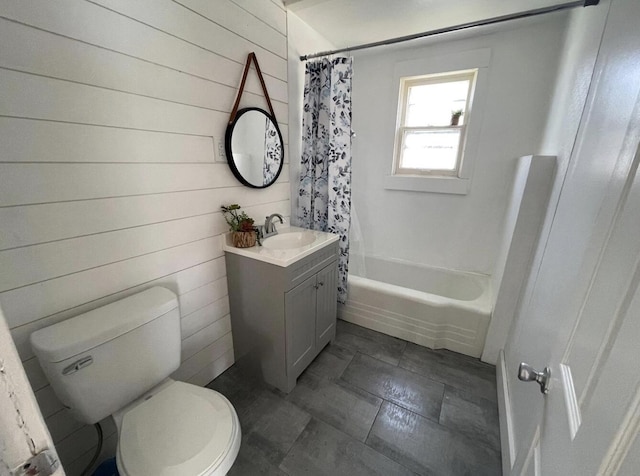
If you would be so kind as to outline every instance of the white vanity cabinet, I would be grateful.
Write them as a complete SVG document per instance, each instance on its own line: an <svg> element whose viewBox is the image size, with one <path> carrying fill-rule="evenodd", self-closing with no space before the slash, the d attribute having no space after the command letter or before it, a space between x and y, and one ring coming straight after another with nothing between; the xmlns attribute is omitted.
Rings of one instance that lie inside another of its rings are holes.
<svg viewBox="0 0 640 476"><path fill-rule="evenodd" d="M285 266L271 263L252 256L245 251L237 252L226 247L226 263L231 313L231 320L235 359L238 365L259 371L264 381L289 394L295 385L297 378L327 344L335 338L337 307L337 264L338 246L337 239L332 238L311 252L306 248L307 254ZM269 254L268 250L256 248L255 254Z"/></svg>

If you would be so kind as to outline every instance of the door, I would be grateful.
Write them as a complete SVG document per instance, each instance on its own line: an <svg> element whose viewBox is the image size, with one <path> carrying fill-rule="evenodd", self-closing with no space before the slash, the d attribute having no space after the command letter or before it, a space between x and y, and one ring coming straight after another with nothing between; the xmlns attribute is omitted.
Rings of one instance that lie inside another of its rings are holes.
<svg viewBox="0 0 640 476"><path fill-rule="evenodd" d="M31 387L28 381L3 314L0 308L0 474L4 475L30 461L36 467L40 466L43 470L40 474L52 474L56 476L64 476L64 471L60 465L50 434L45 424ZM36 455L36 459L31 458Z"/></svg>
<svg viewBox="0 0 640 476"><path fill-rule="evenodd" d="M316 275L309 278L285 294L286 347L287 369L288 375L294 379L309 365L315 356L315 346L316 284Z"/></svg>
<svg viewBox="0 0 640 476"><path fill-rule="evenodd" d="M316 331L316 344L318 351L324 347L330 341L334 339L336 330L337 306L337 263L336 261L319 272L317 275Z"/></svg>
<svg viewBox="0 0 640 476"><path fill-rule="evenodd" d="M505 474L522 475L640 475L640 340L640 178L638 174L640 131L640 29L636 26L640 16L640 3L636 0L613 0L598 57L586 108L539 269L531 279L533 283L505 350L505 368L512 422L514 468L503 468ZM551 371L549 394L543 396L535 383L517 381L516 376L519 362L527 362L541 371L547 365Z"/></svg>

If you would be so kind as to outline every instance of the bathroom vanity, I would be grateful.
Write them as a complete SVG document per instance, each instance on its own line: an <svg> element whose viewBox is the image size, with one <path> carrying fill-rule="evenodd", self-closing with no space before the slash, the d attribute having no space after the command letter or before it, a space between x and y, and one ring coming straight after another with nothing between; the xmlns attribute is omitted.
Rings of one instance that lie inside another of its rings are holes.
<svg viewBox="0 0 640 476"><path fill-rule="evenodd" d="M293 389L297 378L327 344L334 339L336 328L338 235L291 227L283 229L276 235L265 239L263 245L250 248L234 248L228 240L224 245L231 312L231 320L235 359L238 364L258 370L266 382L287 393Z"/></svg>

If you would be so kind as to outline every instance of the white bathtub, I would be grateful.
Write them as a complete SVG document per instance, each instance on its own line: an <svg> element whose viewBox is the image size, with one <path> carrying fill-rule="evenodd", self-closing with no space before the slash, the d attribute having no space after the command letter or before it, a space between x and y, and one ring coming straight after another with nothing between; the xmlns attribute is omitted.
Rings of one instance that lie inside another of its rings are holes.
<svg viewBox="0 0 640 476"><path fill-rule="evenodd" d="M351 260L347 303L338 307L339 317L347 321L412 342L432 348L444 348L479 358L482 352L491 314L492 301L490 280L489 276L428 267L397 260L390 260L372 257Z"/></svg>

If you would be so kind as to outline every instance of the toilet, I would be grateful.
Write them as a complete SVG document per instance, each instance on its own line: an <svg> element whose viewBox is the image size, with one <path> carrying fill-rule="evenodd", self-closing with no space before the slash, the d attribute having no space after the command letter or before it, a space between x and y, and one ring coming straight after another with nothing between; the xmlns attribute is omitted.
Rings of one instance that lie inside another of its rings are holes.
<svg viewBox="0 0 640 476"><path fill-rule="evenodd" d="M34 332L31 336L31 345L57 396L79 421L92 425L110 415L114 418L118 433L116 463L121 476L205 476L226 474L234 462L240 448L241 430L237 415L231 403L219 392L168 378L180 366L181 346L180 315L176 294L163 287L154 287L124 299Z"/></svg>

